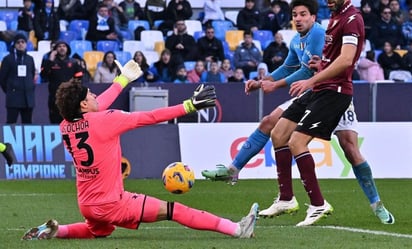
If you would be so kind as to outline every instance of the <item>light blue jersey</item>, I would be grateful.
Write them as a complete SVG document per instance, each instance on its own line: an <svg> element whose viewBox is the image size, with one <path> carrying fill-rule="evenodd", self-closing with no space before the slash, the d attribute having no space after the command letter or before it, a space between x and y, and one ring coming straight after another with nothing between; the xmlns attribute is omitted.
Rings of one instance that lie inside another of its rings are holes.
<svg viewBox="0 0 412 249"><path fill-rule="evenodd" d="M307 79L313 76L314 71L308 68L308 63L310 59L314 54L321 57L325 39L325 30L320 24L315 22L315 23L305 36L302 36L298 33L294 36L290 43L289 47L289 51L284 63L281 66L271 73L272 78L275 80L279 80L285 78L287 84L290 85L294 82L300 80Z"/></svg>

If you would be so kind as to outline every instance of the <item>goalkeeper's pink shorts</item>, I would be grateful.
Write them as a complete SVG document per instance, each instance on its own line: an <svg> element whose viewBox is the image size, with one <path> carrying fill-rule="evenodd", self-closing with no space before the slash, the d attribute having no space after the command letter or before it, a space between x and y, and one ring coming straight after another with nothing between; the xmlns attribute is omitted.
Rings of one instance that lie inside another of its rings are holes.
<svg viewBox="0 0 412 249"><path fill-rule="evenodd" d="M141 194L126 192L123 193L121 200L116 202L105 204L92 206L81 205L80 210L82 214L86 219L86 223L91 233L97 237L102 237L110 235L114 231L116 226L131 229L137 229L141 221L142 222L153 222L157 220L158 215L161 203L159 199Z"/></svg>

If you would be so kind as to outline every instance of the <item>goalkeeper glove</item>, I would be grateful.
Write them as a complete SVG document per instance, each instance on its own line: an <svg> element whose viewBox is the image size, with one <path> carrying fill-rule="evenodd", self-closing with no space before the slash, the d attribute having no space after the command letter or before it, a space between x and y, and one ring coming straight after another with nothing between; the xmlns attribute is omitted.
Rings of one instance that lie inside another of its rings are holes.
<svg viewBox="0 0 412 249"><path fill-rule="evenodd" d="M138 63L133 60L130 60L123 66L116 60L114 61L121 72L122 73L113 80L113 81L119 83L124 89L127 85L127 84L135 80L140 77L143 73Z"/></svg>
<svg viewBox="0 0 412 249"><path fill-rule="evenodd" d="M215 87L212 85L206 85L202 84L198 86L194 92L193 96L189 99L185 100L183 103L186 113L191 113L201 109L213 107L216 105L216 94Z"/></svg>

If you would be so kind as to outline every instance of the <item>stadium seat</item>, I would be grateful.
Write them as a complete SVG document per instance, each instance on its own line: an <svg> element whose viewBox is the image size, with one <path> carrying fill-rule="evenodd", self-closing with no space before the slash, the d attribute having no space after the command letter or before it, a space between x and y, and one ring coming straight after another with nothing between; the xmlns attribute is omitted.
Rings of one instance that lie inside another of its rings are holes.
<svg viewBox="0 0 412 249"><path fill-rule="evenodd" d="M225 35L225 39L229 46L230 50L234 51L239 44L239 42L243 40L243 36L244 32L243 30L228 30Z"/></svg>
<svg viewBox="0 0 412 249"><path fill-rule="evenodd" d="M163 20L155 20L153 25L155 26L153 27L157 29L160 25L161 24L165 21Z"/></svg>
<svg viewBox="0 0 412 249"><path fill-rule="evenodd" d="M134 34L135 29L138 27L142 27L146 30L150 30L150 26L149 21L145 20L129 20L128 23L128 30Z"/></svg>
<svg viewBox="0 0 412 249"><path fill-rule="evenodd" d="M35 64L35 68L37 73L40 73L42 60L44 55L42 52L38 51L28 51L27 54L31 55L33 57Z"/></svg>
<svg viewBox="0 0 412 249"><path fill-rule="evenodd" d="M0 63L2 61L4 57L8 55L10 53L7 51L0 51Z"/></svg>
<svg viewBox="0 0 412 249"><path fill-rule="evenodd" d="M187 71L193 70L195 68L196 62L197 61L186 61L185 60L184 65Z"/></svg>
<svg viewBox="0 0 412 249"><path fill-rule="evenodd" d="M163 34L161 31L157 30L145 30L141 32L141 41L143 42L145 49L146 50L153 51L155 42L160 41L164 41Z"/></svg>
<svg viewBox="0 0 412 249"><path fill-rule="evenodd" d="M18 21L13 20L13 22L12 20L9 26L9 29L13 31L17 31L18 25Z"/></svg>
<svg viewBox="0 0 412 249"><path fill-rule="evenodd" d="M117 41L109 40L101 40L96 43L96 50L99 51L106 52L110 51L114 51L119 50L119 45Z"/></svg>
<svg viewBox="0 0 412 249"><path fill-rule="evenodd" d="M123 51L124 51L131 52L129 53L133 56L134 55L136 51L144 51L145 49L144 45L142 41L129 40L125 40L124 42L123 40Z"/></svg>
<svg viewBox="0 0 412 249"><path fill-rule="evenodd" d="M86 63L87 67L88 70L91 76L94 77L95 72L97 68L97 64L102 61L104 56L104 52L100 51L85 51L83 55L83 57Z"/></svg>
<svg viewBox="0 0 412 249"><path fill-rule="evenodd" d="M74 40L69 43L71 50L71 56L72 56L76 53L83 58L83 55L85 51L91 51L93 50L92 46L92 42L87 40Z"/></svg>
<svg viewBox="0 0 412 249"><path fill-rule="evenodd" d="M12 30L12 22L17 21L18 21L18 17L19 13L18 12L16 8L16 10L6 9L2 9L0 12L0 20L5 21L8 30Z"/></svg>
<svg viewBox="0 0 412 249"><path fill-rule="evenodd" d="M8 52L7 45L5 41L0 41L0 52Z"/></svg>
<svg viewBox="0 0 412 249"><path fill-rule="evenodd" d="M134 40L134 34L132 33L128 30L120 30L121 35L123 40Z"/></svg>
<svg viewBox="0 0 412 249"><path fill-rule="evenodd" d="M60 33L59 40L65 41L69 45L72 40L76 40L77 39L77 35L75 31L68 30L66 31L61 31Z"/></svg>
<svg viewBox="0 0 412 249"><path fill-rule="evenodd" d="M161 52L165 49L165 42L163 41L157 41L156 43L155 41L154 49L160 56Z"/></svg>
<svg viewBox="0 0 412 249"><path fill-rule="evenodd" d="M404 49L396 49L393 51L397 53L402 57L408 52L408 50Z"/></svg>
<svg viewBox="0 0 412 249"><path fill-rule="evenodd" d="M204 36L205 36L205 31L201 30L203 31L198 31L194 32L194 35L193 36L196 42L198 41L198 39Z"/></svg>
<svg viewBox="0 0 412 249"><path fill-rule="evenodd" d="M59 20L60 31L67 31L67 28L69 24L66 20Z"/></svg>
<svg viewBox="0 0 412 249"><path fill-rule="evenodd" d="M51 50L50 45L51 45L51 41L49 40L42 40L38 41L37 47L37 51L42 52L44 54L50 51ZM74 48L71 46L70 44L71 48Z"/></svg>
<svg viewBox="0 0 412 249"><path fill-rule="evenodd" d="M116 58L121 64L122 65L126 64L128 61L132 59L132 56L130 52L126 51L114 51L114 52L116 56Z"/></svg>
<svg viewBox="0 0 412 249"><path fill-rule="evenodd" d="M281 35L282 33L283 40L289 48L290 43L292 39L297 33L297 31L295 30L280 30L278 31Z"/></svg>
<svg viewBox="0 0 412 249"><path fill-rule="evenodd" d="M237 23L237 18L239 11L225 11L224 16L225 14L226 19L230 20L236 27Z"/></svg>
<svg viewBox="0 0 412 249"><path fill-rule="evenodd" d="M68 30L76 32L76 39L79 40L85 39L86 34L88 30L89 25L89 21L87 20L71 20L69 24Z"/></svg>
<svg viewBox="0 0 412 249"><path fill-rule="evenodd" d="M235 29L234 28L233 23L229 21L218 20L214 20L211 24L215 31L215 37L221 40L224 40L225 38L226 31Z"/></svg>
<svg viewBox="0 0 412 249"><path fill-rule="evenodd" d="M390 72L389 76L389 80L400 81L408 81L412 80L412 76L411 72L404 70L394 70Z"/></svg>
<svg viewBox="0 0 412 249"><path fill-rule="evenodd" d="M268 30L258 30L253 32L253 39L260 41L260 42L262 49L262 50L266 49L266 48L269 43L266 42L271 41L269 42L273 41L273 35L272 31Z"/></svg>
<svg viewBox="0 0 412 249"><path fill-rule="evenodd" d="M222 42L223 49L225 54L230 51L229 45L224 39Z"/></svg>
<svg viewBox="0 0 412 249"><path fill-rule="evenodd" d="M143 51L144 56L145 55L148 65L151 66L153 63L158 61L159 59L159 54L155 51Z"/></svg>
<svg viewBox="0 0 412 249"><path fill-rule="evenodd" d="M7 23L5 21L1 20L0 21L0 31L6 31L7 29Z"/></svg>
<svg viewBox="0 0 412 249"><path fill-rule="evenodd" d="M258 74L258 72L257 71L253 71L249 73L249 79L251 79L255 78Z"/></svg>
<svg viewBox="0 0 412 249"><path fill-rule="evenodd" d="M187 34L194 36L194 32L199 31L203 31L202 24L199 20L185 20L185 22L187 29Z"/></svg>

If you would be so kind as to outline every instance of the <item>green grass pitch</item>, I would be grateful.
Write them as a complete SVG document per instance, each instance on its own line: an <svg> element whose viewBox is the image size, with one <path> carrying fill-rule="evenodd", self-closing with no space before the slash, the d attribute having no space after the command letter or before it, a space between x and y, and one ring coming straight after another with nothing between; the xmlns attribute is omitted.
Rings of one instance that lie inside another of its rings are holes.
<svg viewBox="0 0 412 249"><path fill-rule="evenodd" d="M252 239L236 239L213 232L190 230L176 223L168 221L141 224L139 231L118 228L109 238L86 240L66 240L56 239L44 241L21 241L21 236L29 227L36 226L51 218L55 218L62 224L83 221L76 203L75 181L69 180L0 181L0 210L1 214L0 231L0 248L120 248L208 248L213 249L228 248L232 249L245 248L249 249L260 248L397 248L412 248L411 193L412 179L377 179L376 183L386 207L394 214L397 222L393 225L383 225L373 214L366 198L355 180L319 180L325 198L334 206L335 212L312 227L294 227L298 222L304 219L308 199L299 180L294 180L295 193L300 205L300 211L294 215L285 215L270 219L258 219L255 231L256 237ZM197 180L193 188L189 193L181 195L173 195L164 190L161 181L157 179L147 180L127 179L124 186L128 191L141 192L169 201L178 201L190 206L208 211L235 221L240 220L248 211L252 202L259 202L261 210L268 207L277 193L277 182L273 180L240 180L236 186L230 186L222 182L216 182Z"/></svg>

